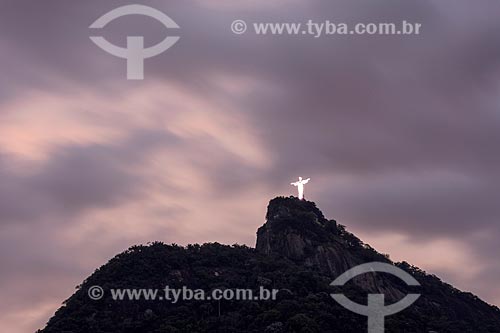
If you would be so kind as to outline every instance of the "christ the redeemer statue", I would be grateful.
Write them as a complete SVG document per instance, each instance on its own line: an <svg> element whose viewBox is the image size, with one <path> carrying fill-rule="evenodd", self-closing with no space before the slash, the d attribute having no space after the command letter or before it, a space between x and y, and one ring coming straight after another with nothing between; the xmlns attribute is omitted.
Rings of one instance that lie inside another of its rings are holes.
<svg viewBox="0 0 500 333"><path fill-rule="evenodd" d="M296 182L291 183L291 185L296 186L298 190L298 198L301 200L305 199L304 198L304 184L308 183L310 179L311 178L304 179L303 181L302 177L299 177L298 181Z"/></svg>

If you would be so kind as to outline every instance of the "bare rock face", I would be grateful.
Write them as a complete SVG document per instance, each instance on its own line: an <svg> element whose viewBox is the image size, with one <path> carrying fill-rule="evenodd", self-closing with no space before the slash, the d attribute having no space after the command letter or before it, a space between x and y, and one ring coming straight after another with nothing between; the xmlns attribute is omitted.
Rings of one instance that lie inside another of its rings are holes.
<svg viewBox="0 0 500 333"><path fill-rule="evenodd" d="M285 198L279 197L270 201L266 217L267 221L257 232L257 239L256 248L258 252L268 255L279 255L303 263L307 266L315 266L326 272L337 275L362 262L350 253L347 242L342 238L343 228L338 226L335 220L327 220L313 202L298 199L294 197Z"/></svg>
<svg viewBox="0 0 500 333"><path fill-rule="evenodd" d="M258 229L257 236L256 251L262 254L273 256L282 256L310 268L319 270L327 275L332 276L332 280L351 268L363 263L375 261L391 263L388 259L360 241L357 237L347 232L343 226L337 224L336 220L328 220L313 202L303 200L293 197L286 198L280 196L270 201L266 217L266 223ZM384 293L387 299L400 299L405 293L390 281L386 281L383 276L372 274L365 274L353 279L355 284L372 293Z"/></svg>

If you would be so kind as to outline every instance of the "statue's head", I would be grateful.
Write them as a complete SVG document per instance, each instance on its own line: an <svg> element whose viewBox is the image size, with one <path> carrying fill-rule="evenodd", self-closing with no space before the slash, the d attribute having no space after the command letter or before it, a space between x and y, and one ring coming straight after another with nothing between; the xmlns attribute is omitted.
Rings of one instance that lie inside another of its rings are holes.
<svg viewBox="0 0 500 333"><path fill-rule="evenodd" d="M303 180L301 179L303 178L299 176L299 181Z"/></svg>

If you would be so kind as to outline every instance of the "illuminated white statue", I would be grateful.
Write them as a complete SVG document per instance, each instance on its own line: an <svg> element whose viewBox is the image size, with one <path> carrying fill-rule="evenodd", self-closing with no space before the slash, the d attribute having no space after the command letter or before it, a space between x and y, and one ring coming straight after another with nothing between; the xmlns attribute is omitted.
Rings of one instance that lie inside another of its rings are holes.
<svg viewBox="0 0 500 333"><path fill-rule="evenodd" d="M296 182L291 183L291 185L296 186L298 190L298 198L301 200L305 199L304 198L304 184L308 183L310 179L311 178L304 179L303 181L302 177L299 177L298 181Z"/></svg>

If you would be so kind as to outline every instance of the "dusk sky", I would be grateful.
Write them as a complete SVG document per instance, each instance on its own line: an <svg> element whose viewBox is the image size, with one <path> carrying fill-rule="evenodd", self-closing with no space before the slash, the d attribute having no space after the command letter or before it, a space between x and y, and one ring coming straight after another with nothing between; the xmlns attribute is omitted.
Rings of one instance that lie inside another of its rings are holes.
<svg viewBox="0 0 500 333"><path fill-rule="evenodd" d="M413 1L185 0L128 1L2 0L0 4L0 281L0 328L9 333L32 332L42 327L83 280L112 257L131 246L157 240L177 244L213 242L254 246L256 229L263 224L268 200L279 195L295 195L296 189L289 184L299 176L311 177L305 197L364 241L397 261L405 260L465 291L471 291L491 304L500 305L500 82L500 3L494 0L466 1L423 0ZM231 32L231 23L237 19L253 22L345 22L349 24L408 21L422 24L420 35L320 35L259 35L249 30L242 35ZM143 36L148 47L173 34L181 39L165 53L144 61L144 80L126 80L126 60L112 56L95 45L88 37L98 34L125 48L127 36ZM181 29L167 29L155 19L137 15L122 17L96 32L88 28L95 20L116 7L137 2L156 8L171 17Z"/></svg>

